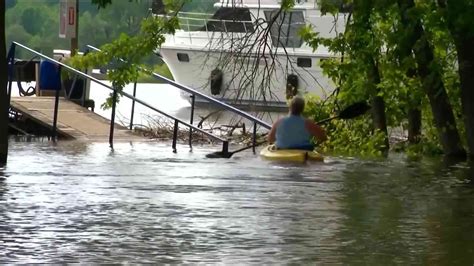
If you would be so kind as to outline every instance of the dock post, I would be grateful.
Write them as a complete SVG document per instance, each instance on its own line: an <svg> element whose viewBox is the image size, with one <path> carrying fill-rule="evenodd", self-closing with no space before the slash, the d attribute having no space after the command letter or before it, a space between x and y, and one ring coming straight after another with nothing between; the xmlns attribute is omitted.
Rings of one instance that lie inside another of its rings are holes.
<svg viewBox="0 0 474 266"><path fill-rule="evenodd" d="M114 133L115 117L116 105L117 93L117 89L114 85L114 87L112 99L112 107L111 122L110 126L109 143L110 146L113 150L113 139Z"/></svg>
<svg viewBox="0 0 474 266"><path fill-rule="evenodd" d="M13 75L14 75L15 51L16 44L14 43L12 43L8 52L7 58L8 64L8 96L8 106L10 106L12 89Z"/></svg>
<svg viewBox="0 0 474 266"><path fill-rule="evenodd" d="M81 98L81 106L85 107L86 95L88 87L87 83L88 83L87 79L84 80L84 81L82 93ZM88 70L87 67L84 71L85 74L88 74Z"/></svg>
<svg viewBox="0 0 474 266"><path fill-rule="evenodd" d="M257 128L257 124L258 123L254 122L253 129L253 136L252 143L253 147L252 150L254 154L256 151L255 147L256 145L256 140Z"/></svg>
<svg viewBox="0 0 474 266"><path fill-rule="evenodd" d="M176 146L178 134L178 128L179 124L178 120L175 120L173 133L173 137L172 148L174 153L178 152L177 151Z"/></svg>
<svg viewBox="0 0 474 266"><path fill-rule="evenodd" d="M228 150L229 146L229 142L226 140L227 141L223 141L222 153L225 154L229 153L229 148Z"/></svg>
<svg viewBox="0 0 474 266"><path fill-rule="evenodd" d="M131 110L131 114L129 128L131 131L133 128L134 113L135 107L135 99L136 95L137 81L135 81L134 84L133 92L133 96Z"/></svg>
<svg viewBox="0 0 474 266"><path fill-rule="evenodd" d="M57 139L57 118L58 114L59 96L60 90L55 90L55 101L53 118L53 122L52 137L53 142L55 142Z"/></svg>
<svg viewBox="0 0 474 266"><path fill-rule="evenodd" d="M195 100L195 95L192 94L190 97L191 97L191 107L190 122L191 126L193 123L194 114ZM192 151L192 136L193 130L191 127L189 130L189 146Z"/></svg>

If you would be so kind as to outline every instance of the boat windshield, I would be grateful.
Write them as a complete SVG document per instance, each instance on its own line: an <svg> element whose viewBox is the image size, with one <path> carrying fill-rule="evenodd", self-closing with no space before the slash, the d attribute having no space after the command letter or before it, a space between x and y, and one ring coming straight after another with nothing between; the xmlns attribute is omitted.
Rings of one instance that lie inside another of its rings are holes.
<svg viewBox="0 0 474 266"><path fill-rule="evenodd" d="M278 11L265 11L265 15L266 19L269 24L270 28L270 32L272 40L272 45L278 47L290 47L295 48L300 47L303 43L302 39L298 33L301 28L305 26L304 16L302 11L298 11L284 12L279 15Z"/></svg>
<svg viewBox="0 0 474 266"><path fill-rule="evenodd" d="M245 8L235 8L221 7L214 14L211 19L208 20L205 26L199 29L205 31L212 31L235 32L249 32L253 31L253 24L252 26L250 11Z"/></svg>

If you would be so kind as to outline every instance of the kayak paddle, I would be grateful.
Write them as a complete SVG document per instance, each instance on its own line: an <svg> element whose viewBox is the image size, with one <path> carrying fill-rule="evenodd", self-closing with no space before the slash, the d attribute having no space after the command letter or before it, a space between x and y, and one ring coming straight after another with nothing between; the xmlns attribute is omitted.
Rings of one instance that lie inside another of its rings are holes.
<svg viewBox="0 0 474 266"><path fill-rule="evenodd" d="M236 150L232 152L222 152L222 151L211 153L206 155L207 158L229 158L234 154L251 148L254 147L254 144L250 146L244 147L240 149ZM255 148L257 146L259 146L267 142L265 139L264 141L258 142L255 144Z"/></svg>
<svg viewBox="0 0 474 266"><path fill-rule="evenodd" d="M359 116L364 114L371 108L365 101L361 101L353 104L347 107L343 110L337 115L317 122L317 124L322 124L337 118L344 119L351 119Z"/></svg>
<svg viewBox="0 0 474 266"><path fill-rule="evenodd" d="M322 124L337 118L344 119L351 119L359 116L365 114L371 107L364 101L360 101L362 102L357 102L347 107L343 110L337 115L332 117L327 118L317 122L317 124ZM222 151L211 153L206 155L207 158L229 158L233 156L233 154L249 149L255 146L255 147L267 142L268 141L257 142L255 145L248 146L231 152L222 152Z"/></svg>

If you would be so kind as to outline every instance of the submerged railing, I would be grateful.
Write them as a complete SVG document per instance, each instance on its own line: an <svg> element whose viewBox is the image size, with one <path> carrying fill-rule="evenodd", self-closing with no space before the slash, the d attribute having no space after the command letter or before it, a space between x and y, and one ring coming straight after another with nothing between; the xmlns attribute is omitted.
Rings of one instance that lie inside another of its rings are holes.
<svg viewBox="0 0 474 266"><path fill-rule="evenodd" d="M267 129L271 129L271 125L258 118L253 116L250 114L218 100L205 94L191 88L187 86L177 83L174 81L155 73L150 74L158 80L163 82L188 93L191 95L191 112L189 125L190 124L192 125L194 119L195 99L197 97L204 99L212 105L219 107L227 111L229 111L253 122L253 128L252 139L253 151L255 152L257 130L257 126L261 126ZM88 48L95 51L101 51L100 49L90 45L87 45ZM191 128L189 136L190 139L189 142L191 146L192 134L192 130L195 128ZM133 120L133 112L134 102L132 102L132 107L131 120ZM136 95L136 83L135 81L133 94Z"/></svg>
<svg viewBox="0 0 474 266"><path fill-rule="evenodd" d="M117 98L118 94L126 97L130 99L135 103L138 103L164 116L174 120L173 144L172 145L174 151L176 151L176 145L178 129L179 124L181 124L205 135L210 138L223 143L223 152L228 152L228 140L217 136L210 133L171 115L166 113L135 97L118 89L108 85L101 81L89 75L71 67L65 64L38 52L26 46L16 42L12 42L9 52L9 73L8 96L9 102L11 100L13 65L16 48L19 47L24 49L41 58L54 63L82 77L90 80L112 91L113 91L112 102L112 110L110 127L109 142L111 148L113 148L113 142L115 119L115 114ZM55 105L55 112L53 124L53 138L55 134L57 119L57 102Z"/></svg>
<svg viewBox="0 0 474 266"><path fill-rule="evenodd" d="M212 104L239 115L244 118L248 119L254 123L253 127L252 144L255 153L257 126L261 126L270 130L271 126L265 122L247 113L236 108L190 88L186 86L179 84L156 73L152 73L152 76L160 80L192 95L191 108L191 115L189 123L180 119L161 110L136 97L136 83L135 81L133 95L124 92L119 88L115 88L92 76L45 55L17 42L12 42L8 55L9 73L8 88L8 100L10 104L11 99L13 76L13 69L17 47L21 48L31 53L40 58L56 64L74 73L79 76L98 84L112 91L113 91L110 129L109 136L109 144L112 149L113 144L115 117L117 98L119 94L132 100L130 129L132 129L135 104L138 103L170 119L174 120L173 137L172 147L174 152L176 152L177 139L179 123L189 128L190 132L189 139L189 145L192 149L192 135L193 131L199 132L211 139L222 142L222 153L229 153L229 140L219 137L193 125L195 104L194 100L196 96L206 100ZM53 137L55 139L57 119L58 99L59 93L57 91L55 103L53 125ZM98 51L100 50L92 46L87 46L91 49Z"/></svg>

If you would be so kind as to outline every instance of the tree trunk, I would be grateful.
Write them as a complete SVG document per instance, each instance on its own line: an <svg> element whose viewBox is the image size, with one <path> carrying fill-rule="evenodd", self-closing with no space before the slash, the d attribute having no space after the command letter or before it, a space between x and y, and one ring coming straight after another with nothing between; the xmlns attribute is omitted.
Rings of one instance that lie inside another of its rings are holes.
<svg viewBox="0 0 474 266"><path fill-rule="evenodd" d="M381 81L380 73L378 67L375 53L377 51L371 51L369 52L364 52L356 56L363 58L363 62L367 65L367 74L370 91L372 95L370 100L372 105L371 112L374 129L379 130L385 134L384 142L385 146L382 150L384 152L388 151L389 147L385 109L385 103L383 97L378 96L379 89L376 87ZM359 1L354 3L354 23L358 25L369 33L370 38L376 38L371 34L372 30L372 26L370 20L370 16L374 3L372 0L367 0L365 1ZM362 42L369 46L371 41L365 38L361 38Z"/></svg>
<svg viewBox="0 0 474 266"><path fill-rule="evenodd" d="M474 154L474 68L474 32L472 28L472 11L474 7L474 3L471 1L445 0L438 0L437 4L443 11L448 28L455 42L458 58L458 71L460 79L461 102L468 148L471 158ZM465 22L471 22L471 23L459 23L460 21Z"/></svg>
<svg viewBox="0 0 474 266"><path fill-rule="evenodd" d="M421 101L421 97L415 93L415 95L408 93L407 97L408 101L408 140L410 144L417 144L421 140L422 120ZM415 78L419 79L419 77L414 66L407 70L406 76L411 78ZM413 55L411 49L406 51L408 56L412 57Z"/></svg>
<svg viewBox="0 0 474 266"><path fill-rule="evenodd" d="M422 81L422 87L429 99L434 120L445 155L450 156L465 156L466 154L460 139L451 105L445 88L438 69L434 67L435 63L433 49L427 40L420 20L417 17L409 16L408 11L415 6L413 0L397 0L400 10L403 23L411 26L407 29L410 29L408 41L411 41L415 57L418 67L418 72Z"/></svg>
<svg viewBox="0 0 474 266"><path fill-rule="evenodd" d="M421 138L422 118L422 113L420 108L421 104L420 98L417 94L413 95L412 93L408 92L406 96L407 100L408 114L407 116L408 120L408 140L410 144L415 144L419 142ZM409 39L405 37L404 31L409 28L410 25L408 25L406 20L402 20L401 30L398 30L399 40L397 50L397 58L399 66L402 67L405 59L413 57L413 53L411 44ZM410 66L406 72L406 76L413 79L420 79L414 66Z"/></svg>
<svg viewBox="0 0 474 266"><path fill-rule="evenodd" d="M383 97L379 96L375 93L371 100L372 108L371 112L374 125L374 128L379 130L384 133L385 137L384 141L385 145L383 152L388 151L389 147L388 133L386 120L385 107L385 103ZM371 85L375 87L380 83L380 77L379 70L376 64L372 60L371 68L372 68L370 77ZM377 89L374 90L377 91Z"/></svg>
<svg viewBox="0 0 474 266"><path fill-rule="evenodd" d="M409 108L408 113L408 140L410 144L415 144L419 142L420 140L421 133L421 129L422 121L421 123L422 114L421 110L417 108Z"/></svg>
<svg viewBox="0 0 474 266"><path fill-rule="evenodd" d="M7 80L8 76L7 71L6 46L5 31L5 4L1 2L0 7L0 165L6 164L8 155L8 138L9 122L8 115L9 105L7 91Z"/></svg>
<svg viewBox="0 0 474 266"><path fill-rule="evenodd" d="M459 71L461 86L461 96L462 110L464 119L467 143L470 154L472 157L474 154L474 37L470 37L469 39L460 40L456 40L456 44L458 55Z"/></svg>
<svg viewBox="0 0 474 266"><path fill-rule="evenodd" d="M372 117L374 125L375 128L384 133L385 139L384 137L384 142L385 146L382 151L386 153L389 149L389 143L387 127L386 123L385 104L383 97L379 96L374 96L371 101L372 107Z"/></svg>
<svg viewBox="0 0 474 266"><path fill-rule="evenodd" d="M422 80L422 86L429 99L434 119L435 124L437 128L440 139L444 152L448 156L465 156L466 154L460 139L451 105L439 71L432 67L434 59L433 51L428 42L423 36L425 32L419 23L418 26L414 28L416 39L421 42L421 43L414 48L415 57L418 64L418 72Z"/></svg>

